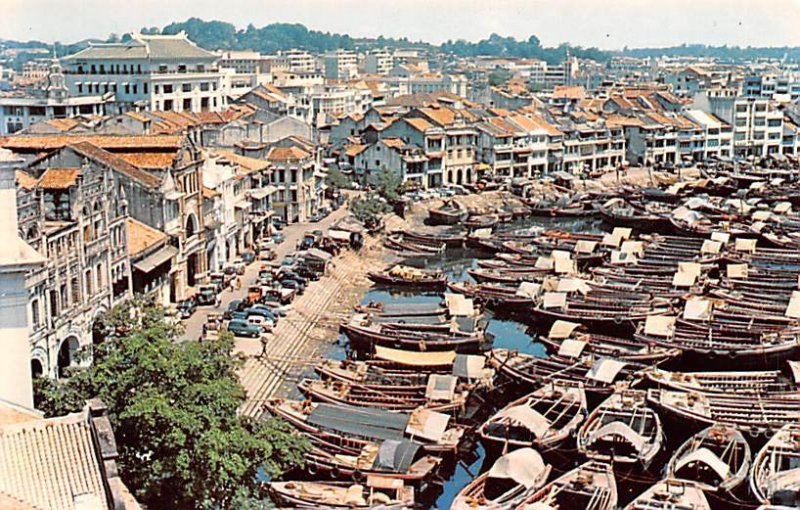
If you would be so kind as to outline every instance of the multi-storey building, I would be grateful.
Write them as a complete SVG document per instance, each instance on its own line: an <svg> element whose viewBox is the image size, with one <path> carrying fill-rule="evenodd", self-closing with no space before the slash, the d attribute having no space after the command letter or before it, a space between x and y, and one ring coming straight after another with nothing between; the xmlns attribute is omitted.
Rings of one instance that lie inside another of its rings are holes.
<svg viewBox="0 0 800 510"><path fill-rule="evenodd" d="M293 73L302 72L313 72L316 68L316 62L314 56L306 51L297 49L278 52L277 57L278 66L285 66L287 70Z"/></svg>
<svg viewBox="0 0 800 510"><path fill-rule="evenodd" d="M543 175L547 169L547 132L538 124L532 120L521 115L515 115L504 117L491 117L476 125L480 135L481 161L491 166L491 171L495 176L517 178Z"/></svg>
<svg viewBox="0 0 800 510"><path fill-rule="evenodd" d="M113 107L115 97L113 92L102 94L71 97L65 83L61 67L58 61L53 61L49 68L49 73L46 78L47 83L44 89L29 89L17 90L4 93L0 93L0 135L9 135L28 128L34 123L58 119L65 119L81 115L92 116L101 116Z"/></svg>
<svg viewBox="0 0 800 510"><path fill-rule="evenodd" d="M365 55L364 64L364 71L366 74L381 75L387 75L394 66L394 56L388 49L380 49L378 50L372 50Z"/></svg>
<svg viewBox="0 0 800 510"><path fill-rule="evenodd" d="M218 66L219 56L198 47L182 33L177 35L152 35L132 34L127 42L92 44L87 48L65 58L67 85L72 96L82 96L114 93L119 111L137 109L166 110L199 112L222 110L226 105L226 97L223 90L223 75Z"/></svg>
<svg viewBox="0 0 800 510"><path fill-rule="evenodd" d="M768 99L757 97L750 97L740 96L736 89L714 89L696 95L694 101L694 107L721 119L733 127L733 136L734 156L763 156L780 153L783 135L783 113L774 107Z"/></svg>
<svg viewBox="0 0 800 510"><path fill-rule="evenodd" d="M327 79L338 80L349 80L355 77L358 73L358 58L357 54L351 51L343 50L338 50L334 52L328 53L323 56L325 76Z"/></svg>
<svg viewBox="0 0 800 510"><path fill-rule="evenodd" d="M409 183L421 188L425 188L426 174L426 164L428 160L423 150L419 146L407 143L399 138L383 138L373 144L363 147L355 157L353 167L355 175L359 182L375 184L378 175L385 170L398 176L403 183Z"/></svg>
<svg viewBox="0 0 800 510"><path fill-rule="evenodd" d="M31 367L34 375L64 376L66 368L91 359L79 357L82 350L90 355L95 333L102 322L102 315L131 293L131 274L128 259L126 219L128 206L114 179L114 171L105 161L95 158L84 142L77 142L36 160L26 170L18 172L18 212L23 235L47 261L44 266L29 273L27 280L29 292L29 320L32 355Z"/></svg>

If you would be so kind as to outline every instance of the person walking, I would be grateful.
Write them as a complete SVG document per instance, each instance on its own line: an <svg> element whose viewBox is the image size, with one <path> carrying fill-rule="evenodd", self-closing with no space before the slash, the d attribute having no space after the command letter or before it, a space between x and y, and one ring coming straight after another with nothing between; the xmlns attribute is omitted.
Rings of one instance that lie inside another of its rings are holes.
<svg viewBox="0 0 800 510"><path fill-rule="evenodd" d="M267 351L268 339L266 334L262 334L260 337L261 346L262 348L261 353L257 356L260 360L267 357Z"/></svg>

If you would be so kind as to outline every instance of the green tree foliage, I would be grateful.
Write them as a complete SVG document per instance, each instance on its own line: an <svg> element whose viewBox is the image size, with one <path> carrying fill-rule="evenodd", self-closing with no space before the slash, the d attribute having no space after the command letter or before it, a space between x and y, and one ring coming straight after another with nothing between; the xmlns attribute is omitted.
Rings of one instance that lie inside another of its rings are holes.
<svg viewBox="0 0 800 510"><path fill-rule="evenodd" d="M266 497L257 477L262 470L272 477L302 464L307 442L291 432L291 426L279 420L256 421L236 414L246 397L235 373L242 360L232 354L233 342L230 336L200 343L179 341L179 329L166 320L161 308L141 300L134 300L111 311L104 321L108 338L94 349L94 362L90 367L74 370L70 378L56 383L44 380L36 381L36 406L52 416L80 409L87 398L99 397L107 404L120 455L118 459L123 479L148 508L204 509L231 508L241 502Z"/></svg>
<svg viewBox="0 0 800 510"><path fill-rule="evenodd" d="M330 187L337 189L348 189L352 187L352 181L345 175L339 170L335 168L330 168L326 177L326 184Z"/></svg>
<svg viewBox="0 0 800 510"><path fill-rule="evenodd" d="M551 64L556 64L562 61L566 55L566 49L574 56L601 61L609 59L609 54L596 48L585 48L563 44L555 48L542 47L538 38L533 35L523 42L512 37L504 37L493 33L489 38L474 43L463 40L448 41L441 45L441 51L459 56L501 56L525 58L536 58L544 60Z"/></svg>
<svg viewBox="0 0 800 510"><path fill-rule="evenodd" d="M384 166L377 174L375 177L375 186L378 193L381 197L390 202L399 199L402 192L403 184L401 179L396 173L389 170Z"/></svg>
<svg viewBox="0 0 800 510"><path fill-rule="evenodd" d="M354 217L369 227L378 224L382 215L391 209L385 200L376 193L369 193L364 196L356 196L349 201L348 209Z"/></svg>

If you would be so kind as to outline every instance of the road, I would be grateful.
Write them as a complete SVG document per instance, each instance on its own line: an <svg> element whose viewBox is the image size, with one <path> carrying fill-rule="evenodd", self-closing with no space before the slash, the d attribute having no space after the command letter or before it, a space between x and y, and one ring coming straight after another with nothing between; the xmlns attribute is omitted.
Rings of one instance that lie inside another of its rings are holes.
<svg viewBox="0 0 800 510"><path fill-rule="evenodd" d="M198 340L202 334L202 327L210 313L219 313L226 310L230 301L246 297L247 287L256 281L261 263L257 259L246 268L245 274L241 276L242 285L240 289L232 291L224 290L221 296L221 304L219 308L212 306L204 306L198 307L196 312L189 319L184 321L185 338L189 340ZM306 232L313 230L321 230L326 231L334 223L348 214L347 209L344 205L319 222L313 223L297 223L286 226L282 231L286 240L276 248L277 260L281 260L286 255L296 250L297 244ZM313 292L316 282L312 282L306 292Z"/></svg>

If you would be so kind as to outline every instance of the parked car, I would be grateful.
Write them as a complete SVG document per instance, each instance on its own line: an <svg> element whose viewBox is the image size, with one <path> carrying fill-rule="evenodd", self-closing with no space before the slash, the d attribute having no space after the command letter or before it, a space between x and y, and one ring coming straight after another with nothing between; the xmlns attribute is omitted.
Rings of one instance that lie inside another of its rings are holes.
<svg viewBox="0 0 800 510"><path fill-rule="evenodd" d="M197 302L194 297L190 297L181 301L177 303L176 307L178 314L181 319L187 319L191 317L195 312L197 307Z"/></svg>
<svg viewBox="0 0 800 510"><path fill-rule="evenodd" d="M221 292L228 287L230 283L233 279L233 274L230 274L222 272L215 272L209 274L209 282L217 287L217 292Z"/></svg>
<svg viewBox="0 0 800 510"><path fill-rule="evenodd" d="M282 230L286 225L286 223L283 219L279 217L273 216L271 220L272 224L273 227L278 230Z"/></svg>
<svg viewBox="0 0 800 510"><path fill-rule="evenodd" d="M260 337L263 330L261 326L251 323L246 320L235 319L228 322L227 330L236 336L242 336L256 338Z"/></svg>
<svg viewBox="0 0 800 510"><path fill-rule="evenodd" d="M274 243L279 244L283 243L285 240L285 235L282 233L278 232L271 235L271 238Z"/></svg>
<svg viewBox="0 0 800 510"><path fill-rule="evenodd" d="M283 288L295 290L298 295L302 295L305 289L300 283L295 280L288 279L280 280L280 283Z"/></svg>
<svg viewBox="0 0 800 510"><path fill-rule="evenodd" d="M262 305L270 309L274 313L281 317L285 316L292 308L292 304L282 304L276 300L266 300L262 302Z"/></svg>
<svg viewBox="0 0 800 510"><path fill-rule="evenodd" d="M272 331L275 324L273 320L261 314L247 313L247 322L254 325L258 326L262 331Z"/></svg>
<svg viewBox="0 0 800 510"><path fill-rule="evenodd" d="M268 307L262 304L256 304L244 310L248 315L261 315L266 318L273 320L275 322L277 322L278 318L276 314Z"/></svg>
<svg viewBox="0 0 800 510"><path fill-rule="evenodd" d="M244 262L245 264L249 264L255 261L256 255L253 251L246 251L241 253L241 258Z"/></svg>
<svg viewBox="0 0 800 510"><path fill-rule="evenodd" d="M244 275L246 271L247 265L247 264L242 258L238 258L232 263L232 267L234 268L237 275Z"/></svg>
<svg viewBox="0 0 800 510"><path fill-rule="evenodd" d="M229 304L226 310L223 315L223 318L227 320L231 319L234 313L242 310L244 305L243 300L232 300Z"/></svg>
<svg viewBox="0 0 800 510"><path fill-rule="evenodd" d="M266 249L259 249L258 260L263 262L273 260L276 258L276 253L274 249L270 248Z"/></svg>
<svg viewBox="0 0 800 510"><path fill-rule="evenodd" d="M297 264L294 268L294 272L299 275L307 279L307 280L316 281L320 279L321 273L314 270L305 264Z"/></svg>
<svg viewBox="0 0 800 510"><path fill-rule="evenodd" d="M203 306L214 305L218 305L220 299L218 295L218 289L216 285L211 284L209 285L201 285L196 296L197 304Z"/></svg>

